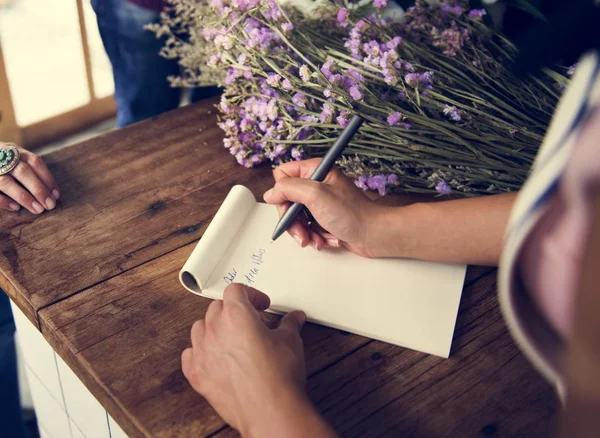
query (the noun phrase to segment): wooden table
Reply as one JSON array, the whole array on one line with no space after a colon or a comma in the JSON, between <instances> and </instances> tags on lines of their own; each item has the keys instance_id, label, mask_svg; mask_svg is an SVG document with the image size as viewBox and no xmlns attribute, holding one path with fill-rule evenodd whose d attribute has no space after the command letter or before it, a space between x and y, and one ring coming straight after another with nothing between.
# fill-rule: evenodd
<instances>
[{"instance_id":1,"label":"wooden table","mask_svg":"<svg viewBox=\"0 0 600 438\"><path fill-rule=\"evenodd\" d=\"M233 184L245 184L258 196L272 184L269 167L248 170L238 166L223 147L211 102L182 109L59 151L46 157L62 189L62 198L56 210L36 217L28 213L0 214L0 285L129 436L162 437L236 436L201 397L189 387L180 370L180 353L189 343L189 330L193 322L202 317L210 301L186 292L178 282L178 272ZM340 331L308 324L303 331L308 367L308 392L324 416L344 436L358 437L453 436L548 436L557 404L551 387L538 376L514 344L501 317L496 296L496 272L490 268L471 267L468 271L450 359L442 359Z\"/></svg>"}]
</instances>

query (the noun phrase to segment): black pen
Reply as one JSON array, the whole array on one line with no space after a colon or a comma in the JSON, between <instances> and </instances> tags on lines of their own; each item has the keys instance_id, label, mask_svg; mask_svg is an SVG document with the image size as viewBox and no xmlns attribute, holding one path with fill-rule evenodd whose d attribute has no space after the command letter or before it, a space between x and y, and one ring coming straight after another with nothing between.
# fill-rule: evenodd
<instances>
[{"instance_id":1,"label":"black pen","mask_svg":"<svg viewBox=\"0 0 600 438\"><path fill-rule=\"evenodd\" d=\"M340 136L326 154L321 162L315 170L311 177L311 180L322 182L333 167L340 156L360 127L364 120L359 116L355 115L342 132ZM274 241L284 233L292 224L305 205L297 203L293 203L280 219L272 235L272 241Z\"/></svg>"}]
</instances>

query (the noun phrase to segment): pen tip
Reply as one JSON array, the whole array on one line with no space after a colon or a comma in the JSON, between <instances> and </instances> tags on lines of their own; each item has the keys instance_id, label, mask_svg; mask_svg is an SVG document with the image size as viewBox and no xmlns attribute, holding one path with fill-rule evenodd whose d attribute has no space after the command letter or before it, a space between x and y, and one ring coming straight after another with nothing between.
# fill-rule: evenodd
<instances>
[{"instance_id":1,"label":"pen tip","mask_svg":"<svg viewBox=\"0 0 600 438\"><path fill-rule=\"evenodd\" d=\"M270 243L273 243L274 241L275 240L271 240Z\"/></svg>"}]
</instances>

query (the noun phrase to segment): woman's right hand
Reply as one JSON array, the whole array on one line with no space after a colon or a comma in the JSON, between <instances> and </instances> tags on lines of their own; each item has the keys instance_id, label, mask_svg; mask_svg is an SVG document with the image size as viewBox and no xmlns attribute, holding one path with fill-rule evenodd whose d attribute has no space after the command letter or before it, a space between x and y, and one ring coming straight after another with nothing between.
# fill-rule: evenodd
<instances>
[{"instance_id":1,"label":"woman's right hand","mask_svg":"<svg viewBox=\"0 0 600 438\"><path fill-rule=\"evenodd\" d=\"M366 257L374 257L374 252L370 245L373 231L371 225L384 208L371 201L368 197L337 169L333 169L322 182L312 181L310 177L320 162L319 158L302 161L289 162L279 166L274 170L275 186L264 194L265 203L276 205L281 217L292 202L298 202L306 206L317 223L309 225L305 217L297 219L287 232L303 247L310 245L319 250L325 247L336 248L342 246L359 255Z\"/></svg>"}]
</instances>

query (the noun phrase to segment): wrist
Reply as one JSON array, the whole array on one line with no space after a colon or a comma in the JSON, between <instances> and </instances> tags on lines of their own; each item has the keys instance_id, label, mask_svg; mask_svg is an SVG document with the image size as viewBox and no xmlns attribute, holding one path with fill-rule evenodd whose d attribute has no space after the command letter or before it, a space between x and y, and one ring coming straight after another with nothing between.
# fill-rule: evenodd
<instances>
[{"instance_id":1,"label":"wrist","mask_svg":"<svg viewBox=\"0 0 600 438\"><path fill-rule=\"evenodd\" d=\"M368 258L401 257L406 256L400 252L403 247L401 243L404 239L405 220L404 216L406 207L396 207L380 205L375 205L366 218L367 228L365 232L365 252Z\"/></svg>"},{"instance_id":2,"label":"wrist","mask_svg":"<svg viewBox=\"0 0 600 438\"><path fill-rule=\"evenodd\" d=\"M245 438L262 438L277 437L300 438L316 436L327 438L336 436L332 429L320 416L312 403L304 393L287 393L283 390L272 404L260 406L260 415L253 416L251 422L239 432Z\"/></svg>"}]
</instances>

